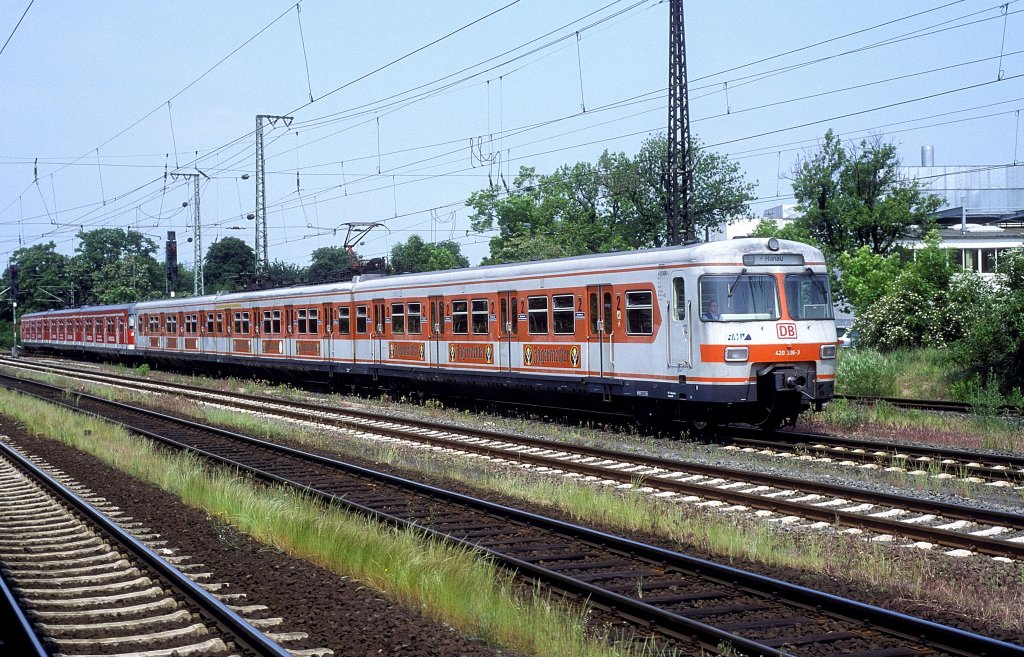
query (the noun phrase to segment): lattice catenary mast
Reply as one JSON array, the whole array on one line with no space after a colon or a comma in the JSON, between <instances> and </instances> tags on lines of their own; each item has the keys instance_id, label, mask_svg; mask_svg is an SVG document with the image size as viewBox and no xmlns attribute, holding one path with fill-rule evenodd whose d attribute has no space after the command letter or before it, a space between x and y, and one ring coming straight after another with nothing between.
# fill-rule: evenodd
<instances>
[{"instance_id":1,"label":"lattice catenary mast","mask_svg":"<svg viewBox=\"0 0 1024 657\"><path fill-rule=\"evenodd\" d=\"M666 168L664 185L667 198L667 209L668 239L670 245L679 245L682 232L688 240L694 239L695 234L691 213L691 200L693 188L692 171L693 173L686 76L685 36L683 14L683 0L670 0L669 41L669 107Z\"/></svg>"},{"instance_id":2,"label":"lattice catenary mast","mask_svg":"<svg viewBox=\"0 0 1024 657\"><path fill-rule=\"evenodd\" d=\"M272 126L279 120L283 120L286 127L290 127L293 117L288 116L256 115L256 198L255 227L255 276L257 283L261 282L265 277L269 264L266 209L265 174L265 164L263 138L263 123L266 118Z\"/></svg>"}]
</instances>

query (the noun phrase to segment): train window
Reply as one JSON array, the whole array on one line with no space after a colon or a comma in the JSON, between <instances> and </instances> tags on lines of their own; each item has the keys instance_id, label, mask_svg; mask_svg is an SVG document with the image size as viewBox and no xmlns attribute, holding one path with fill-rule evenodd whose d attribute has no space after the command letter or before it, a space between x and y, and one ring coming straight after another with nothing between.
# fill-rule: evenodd
<instances>
[{"instance_id":1,"label":"train window","mask_svg":"<svg viewBox=\"0 0 1024 657\"><path fill-rule=\"evenodd\" d=\"M214 333L214 326L215 328L214 319L214 314L209 312L206 316L206 332L211 334Z\"/></svg>"},{"instance_id":2,"label":"train window","mask_svg":"<svg viewBox=\"0 0 1024 657\"><path fill-rule=\"evenodd\" d=\"M233 332L236 334L249 334L249 322L248 313L235 312L233 316Z\"/></svg>"},{"instance_id":3,"label":"train window","mask_svg":"<svg viewBox=\"0 0 1024 657\"><path fill-rule=\"evenodd\" d=\"M556 334L571 334L575 333L574 308L574 295L556 295L552 297L552 318L553 332Z\"/></svg>"},{"instance_id":4,"label":"train window","mask_svg":"<svg viewBox=\"0 0 1024 657\"><path fill-rule=\"evenodd\" d=\"M109 335L114 335L114 318L106 318L106 333Z\"/></svg>"},{"instance_id":5,"label":"train window","mask_svg":"<svg viewBox=\"0 0 1024 657\"><path fill-rule=\"evenodd\" d=\"M626 332L630 335L651 335L653 331L653 293L649 291L626 291Z\"/></svg>"},{"instance_id":6,"label":"train window","mask_svg":"<svg viewBox=\"0 0 1024 657\"><path fill-rule=\"evenodd\" d=\"M198 315L194 314L190 314L185 316L185 325L184 329L186 334L194 334L198 333Z\"/></svg>"},{"instance_id":7,"label":"train window","mask_svg":"<svg viewBox=\"0 0 1024 657\"><path fill-rule=\"evenodd\" d=\"M421 303L408 303L407 328L409 334L419 334L421 331Z\"/></svg>"},{"instance_id":8,"label":"train window","mask_svg":"<svg viewBox=\"0 0 1024 657\"><path fill-rule=\"evenodd\" d=\"M281 334L281 310L274 310L272 311L263 311L262 315L263 333L268 334Z\"/></svg>"},{"instance_id":9,"label":"train window","mask_svg":"<svg viewBox=\"0 0 1024 657\"><path fill-rule=\"evenodd\" d=\"M158 334L160 329L160 321L158 315L148 315L148 333L153 334ZM97 320L97 329L99 323Z\"/></svg>"},{"instance_id":10,"label":"train window","mask_svg":"<svg viewBox=\"0 0 1024 657\"><path fill-rule=\"evenodd\" d=\"M224 330L223 317L223 313L216 313L216 333L222 334Z\"/></svg>"},{"instance_id":11,"label":"train window","mask_svg":"<svg viewBox=\"0 0 1024 657\"><path fill-rule=\"evenodd\" d=\"M350 334L350 308L346 307L338 307L338 333L341 335L346 335Z\"/></svg>"},{"instance_id":12,"label":"train window","mask_svg":"<svg viewBox=\"0 0 1024 657\"><path fill-rule=\"evenodd\" d=\"M94 327L93 321L91 318L86 320L85 327L85 333L87 338L93 338L94 334Z\"/></svg>"},{"instance_id":13,"label":"train window","mask_svg":"<svg viewBox=\"0 0 1024 657\"><path fill-rule=\"evenodd\" d=\"M368 307L365 305L360 305L356 307L356 332L359 334L363 334L367 333L368 315Z\"/></svg>"},{"instance_id":14,"label":"train window","mask_svg":"<svg viewBox=\"0 0 1024 657\"><path fill-rule=\"evenodd\" d=\"M452 301L452 311L453 325L452 332L456 334L468 334L469 330L469 320L468 303L466 300Z\"/></svg>"},{"instance_id":15,"label":"train window","mask_svg":"<svg viewBox=\"0 0 1024 657\"><path fill-rule=\"evenodd\" d=\"M319 308L310 308L308 311L308 333L310 334L319 335Z\"/></svg>"},{"instance_id":16,"label":"train window","mask_svg":"<svg viewBox=\"0 0 1024 657\"><path fill-rule=\"evenodd\" d=\"M472 302L472 330L474 334L488 334L488 301L485 299L474 299Z\"/></svg>"},{"instance_id":17,"label":"train window","mask_svg":"<svg viewBox=\"0 0 1024 657\"><path fill-rule=\"evenodd\" d=\"M178 320L176 314L166 314L165 328L166 332L169 335L177 333L177 328ZM113 331L112 319L107 319L107 333L112 335Z\"/></svg>"},{"instance_id":18,"label":"train window","mask_svg":"<svg viewBox=\"0 0 1024 657\"><path fill-rule=\"evenodd\" d=\"M505 334L509 332L510 326L508 319L508 300L505 296L499 299L499 329L501 333Z\"/></svg>"},{"instance_id":19,"label":"train window","mask_svg":"<svg viewBox=\"0 0 1024 657\"><path fill-rule=\"evenodd\" d=\"M513 296L510 305L511 309L511 313L512 335L518 335L518 323L519 319L518 312L518 306L517 297Z\"/></svg>"},{"instance_id":20,"label":"train window","mask_svg":"<svg viewBox=\"0 0 1024 657\"><path fill-rule=\"evenodd\" d=\"M528 305L529 334L548 334L548 301L547 297L528 297L527 305Z\"/></svg>"},{"instance_id":21,"label":"train window","mask_svg":"<svg viewBox=\"0 0 1024 657\"><path fill-rule=\"evenodd\" d=\"M297 333L301 334L305 334L308 332L307 315L307 309L298 309L296 315Z\"/></svg>"},{"instance_id":22,"label":"train window","mask_svg":"<svg viewBox=\"0 0 1024 657\"><path fill-rule=\"evenodd\" d=\"M405 334L405 303L391 303L392 327L392 334Z\"/></svg>"},{"instance_id":23,"label":"train window","mask_svg":"<svg viewBox=\"0 0 1024 657\"><path fill-rule=\"evenodd\" d=\"M748 274L745 269L733 274L702 276L699 281L700 311L702 321L742 321L775 320L780 318L777 283L774 276L767 274ZM717 313L712 307L713 303L717 308Z\"/></svg>"},{"instance_id":24,"label":"train window","mask_svg":"<svg viewBox=\"0 0 1024 657\"><path fill-rule=\"evenodd\" d=\"M805 319L834 319L834 314L829 292L828 276L824 274L805 273L796 275L786 275L785 280L785 290L787 305L791 318L796 320Z\"/></svg>"},{"instance_id":25,"label":"train window","mask_svg":"<svg viewBox=\"0 0 1024 657\"><path fill-rule=\"evenodd\" d=\"M676 276L673 280L673 306L674 318L677 320L685 320L685 288L684 279Z\"/></svg>"}]
</instances>

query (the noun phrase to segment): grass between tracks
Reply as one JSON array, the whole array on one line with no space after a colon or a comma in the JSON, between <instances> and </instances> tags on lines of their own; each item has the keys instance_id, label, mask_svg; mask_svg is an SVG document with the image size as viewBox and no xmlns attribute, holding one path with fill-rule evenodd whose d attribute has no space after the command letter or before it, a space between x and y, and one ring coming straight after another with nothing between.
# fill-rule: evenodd
<instances>
[{"instance_id":1,"label":"grass between tracks","mask_svg":"<svg viewBox=\"0 0 1024 657\"><path fill-rule=\"evenodd\" d=\"M337 573L356 578L433 617L499 646L529 655L631 657L657 654L647 645L608 645L600 637L587 637L586 610L569 606L540 592L524 595L507 575L479 555L457 546L428 540L417 533L386 528L370 520L324 506L286 488L261 486L247 477L222 468L209 467L195 457L158 450L151 443L104 422L82 416L9 391L0 391L2 413L21 422L35 435L57 439L143 481L153 484L220 518L253 537L300 558L311 560Z\"/></svg>"}]
</instances>

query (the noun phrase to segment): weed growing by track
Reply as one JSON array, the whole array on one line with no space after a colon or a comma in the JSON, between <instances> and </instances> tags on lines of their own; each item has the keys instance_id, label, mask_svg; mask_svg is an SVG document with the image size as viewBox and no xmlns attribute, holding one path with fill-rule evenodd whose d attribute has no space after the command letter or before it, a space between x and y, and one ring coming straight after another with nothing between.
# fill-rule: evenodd
<instances>
[{"instance_id":1,"label":"weed growing by track","mask_svg":"<svg viewBox=\"0 0 1024 657\"><path fill-rule=\"evenodd\" d=\"M193 456L168 452L107 423L82 416L9 391L0 391L0 405L4 414L21 422L35 435L57 439L74 448L92 454L109 465L181 497L185 503L204 509L264 543L364 582L433 617L493 643L525 654L559 656L646 657L658 654L648 645L606 644L597 638L587 636L586 608L569 606L538 591L524 594L507 575L473 552L454 545L427 540L415 532L386 528L373 521L316 503L300 494L281 487L262 485L227 469L211 467Z\"/></svg>"}]
</instances>

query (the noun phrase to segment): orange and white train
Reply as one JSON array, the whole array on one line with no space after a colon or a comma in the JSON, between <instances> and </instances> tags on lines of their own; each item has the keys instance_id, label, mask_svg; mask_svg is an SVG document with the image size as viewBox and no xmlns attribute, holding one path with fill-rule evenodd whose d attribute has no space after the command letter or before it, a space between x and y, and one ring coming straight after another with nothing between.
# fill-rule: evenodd
<instances>
[{"instance_id":1,"label":"orange and white train","mask_svg":"<svg viewBox=\"0 0 1024 657\"><path fill-rule=\"evenodd\" d=\"M277 370L305 376L315 374L341 384L372 384L431 394L451 390L476 391L481 397L549 401L556 397L581 406L613 404L649 418L690 421L696 424L742 421L770 427L793 422L807 408L819 409L833 394L837 339L827 273L821 251L799 242L752 238L637 251L385 277L356 277L349 282L33 313L21 317L22 345L29 350L91 355L137 362L171 363L199 368Z\"/></svg>"}]
</instances>

